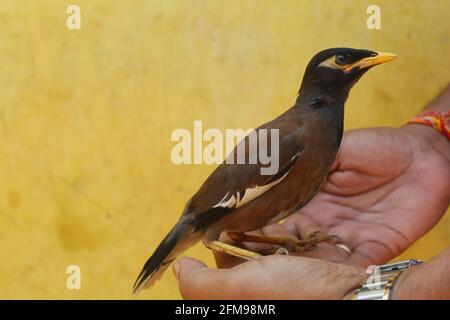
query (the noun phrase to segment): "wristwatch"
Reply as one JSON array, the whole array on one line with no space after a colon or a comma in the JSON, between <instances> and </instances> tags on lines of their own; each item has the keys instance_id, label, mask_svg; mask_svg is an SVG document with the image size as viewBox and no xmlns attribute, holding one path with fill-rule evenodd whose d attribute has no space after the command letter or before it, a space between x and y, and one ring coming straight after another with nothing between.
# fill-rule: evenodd
<instances>
[{"instance_id":1,"label":"wristwatch","mask_svg":"<svg viewBox=\"0 0 450 320\"><path fill-rule=\"evenodd\" d=\"M363 282L359 288L354 291L353 296L353 300L390 300L393 287L399 275L405 270L412 266L414 266L422 263L422 260L406 260L404 261L378 266L372 266L368 268L368 272L370 271L371 276L367 280Z\"/></svg>"}]
</instances>

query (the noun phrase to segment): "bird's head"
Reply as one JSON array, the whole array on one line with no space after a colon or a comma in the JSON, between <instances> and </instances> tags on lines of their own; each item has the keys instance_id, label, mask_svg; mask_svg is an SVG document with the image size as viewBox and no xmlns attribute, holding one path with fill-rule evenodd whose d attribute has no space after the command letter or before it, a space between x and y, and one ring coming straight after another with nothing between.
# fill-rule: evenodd
<instances>
[{"instance_id":1,"label":"bird's head","mask_svg":"<svg viewBox=\"0 0 450 320\"><path fill-rule=\"evenodd\" d=\"M372 67L392 60L396 58L395 54L358 49L346 48L332 48L321 51L312 58L307 67L304 76L300 93L305 90L313 90L323 92L342 93L347 95L352 86L357 82L362 75Z\"/></svg>"}]
</instances>

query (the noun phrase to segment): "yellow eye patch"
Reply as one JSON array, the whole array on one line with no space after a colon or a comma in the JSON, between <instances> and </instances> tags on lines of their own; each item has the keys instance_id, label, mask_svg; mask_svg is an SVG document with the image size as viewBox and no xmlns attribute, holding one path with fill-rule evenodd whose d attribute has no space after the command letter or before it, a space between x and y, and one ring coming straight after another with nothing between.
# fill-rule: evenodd
<instances>
[{"instance_id":1,"label":"yellow eye patch","mask_svg":"<svg viewBox=\"0 0 450 320\"><path fill-rule=\"evenodd\" d=\"M351 65L345 64L347 65L340 65L336 63L336 55L325 60L318 65L320 67L326 67L338 70L342 70L345 72L351 71L349 70L346 69Z\"/></svg>"},{"instance_id":2,"label":"yellow eye patch","mask_svg":"<svg viewBox=\"0 0 450 320\"><path fill-rule=\"evenodd\" d=\"M343 72L347 73L354 69L355 67L359 67L360 70L366 68L393 60L397 57L395 54L383 52L377 52L376 55L369 56L361 59L351 64L340 65L336 63L336 56L331 57L321 62L318 66L322 67L326 67L338 70L342 70Z\"/></svg>"}]
</instances>

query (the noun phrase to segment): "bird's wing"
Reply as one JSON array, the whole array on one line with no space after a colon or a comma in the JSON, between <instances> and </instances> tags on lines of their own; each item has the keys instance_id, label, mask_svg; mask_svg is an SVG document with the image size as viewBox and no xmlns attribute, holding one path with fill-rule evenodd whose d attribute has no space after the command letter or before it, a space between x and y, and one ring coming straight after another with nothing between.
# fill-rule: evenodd
<instances>
[{"instance_id":1,"label":"bird's wing","mask_svg":"<svg viewBox=\"0 0 450 320\"><path fill-rule=\"evenodd\" d=\"M223 162L208 178L188 203L183 214L184 218L190 220L197 230L207 226L222 216L255 199L263 194L282 181L289 173L299 158L304 148L302 141L303 129L299 122L289 117L280 117L256 129L255 133L259 133L261 129L268 129L263 139L267 139L266 147L262 146L258 143L258 148L248 148L249 136L245 137L239 144L245 144L245 164ZM279 155L278 171L270 175L262 174L261 169L270 165L260 163L259 156L256 164L249 164L249 159L259 154L271 155L278 150L271 150L270 129L278 129L279 135L278 151ZM238 146L234 148L235 161Z\"/></svg>"}]
</instances>

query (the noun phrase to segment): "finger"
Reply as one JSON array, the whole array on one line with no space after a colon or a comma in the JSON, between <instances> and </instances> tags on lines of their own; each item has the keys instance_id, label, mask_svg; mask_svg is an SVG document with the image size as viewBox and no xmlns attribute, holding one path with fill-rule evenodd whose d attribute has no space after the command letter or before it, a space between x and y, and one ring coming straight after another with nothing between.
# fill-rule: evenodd
<instances>
[{"instance_id":1,"label":"finger","mask_svg":"<svg viewBox=\"0 0 450 320\"><path fill-rule=\"evenodd\" d=\"M286 230L297 239L300 239L300 234L299 236L298 231L295 225L295 220L300 217L300 213L297 212L292 215L284 221L282 222L281 223Z\"/></svg>"},{"instance_id":2,"label":"finger","mask_svg":"<svg viewBox=\"0 0 450 320\"><path fill-rule=\"evenodd\" d=\"M287 239L297 240L300 239L294 235L297 234L301 234L302 238L304 239L316 231L319 231L325 234L322 228L312 219L307 216L303 217L299 214L293 219L297 220L293 223L289 224L289 227L283 224L277 224L266 227L258 231L262 235L272 236ZM326 260L331 262L342 263L346 261L349 255L339 252L334 244L326 243L318 243L318 249L304 252L290 252L290 255L309 257ZM279 246L271 246L275 248Z\"/></svg>"},{"instance_id":3,"label":"finger","mask_svg":"<svg viewBox=\"0 0 450 320\"><path fill-rule=\"evenodd\" d=\"M246 261L246 260L243 259L238 257L232 256L228 254L216 251L212 251L215 259L216 265L218 268L225 269L231 268Z\"/></svg>"},{"instance_id":4,"label":"finger","mask_svg":"<svg viewBox=\"0 0 450 320\"><path fill-rule=\"evenodd\" d=\"M314 259L280 256L271 256L257 260L249 261L231 269L210 269L200 262L193 259L182 259L178 261L177 272L182 296L187 299L327 299L339 299L352 288L357 285L364 279L365 275L358 269ZM333 281L333 286L328 285Z\"/></svg>"},{"instance_id":5,"label":"finger","mask_svg":"<svg viewBox=\"0 0 450 320\"><path fill-rule=\"evenodd\" d=\"M301 239L305 239L306 238L310 235L317 231L324 233L325 233L325 230L311 217L306 215L300 214L295 218L293 225L289 228L295 228L294 233L298 235Z\"/></svg>"},{"instance_id":6,"label":"finger","mask_svg":"<svg viewBox=\"0 0 450 320\"><path fill-rule=\"evenodd\" d=\"M266 226L261 229L250 232L248 232L249 235L253 235L277 238L282 239L286 239L299 240L296 236L289 232L283 224L275 223L270 225ZM250 250L255 252L259 252L274 248L275 247L279 247L274 245L269 242L265 243L249 242L245 242L246 248Z\"/></svg>"},{"instance_id":7,"label":"finger","mask_svg":"<svg viewBox=\"0 0 450 320\"><path fill-rule=\"evenodd\" d=\"M197 260L190 258L182 258L175 262L173 268L174 273L179 283L179 289L181 294L184 299L214 299L225 298L221 293L221 289L227 284L227 270L223 269L215 269L209 268L203 263Z\"/></svg>"},{"instance_id":8,"label":"finger","mask_svg":"<svg viewBox=\"0 0 450 320\"><path fill-rule=\"evenodd\" d=\"M283 226L290 234L299 239L305 239L309 235L310 235L316 231L324 232L325 230L321 227L319 223L308 215L306 215L298 211L295 213L284 222L282 224Z\"/></svg>"},{"instance_id":9,"label":"finger","mask_svg":"<svg viewBox=\"0 0 450 320\"><path fill-rule=\"evenodd\" d=\"M386 263L392 256L396 256L399 254L397 252L393 252L389 247L384 245L377 241L368 241L362 243L356 247L354 251L347 261L351 264L366 268L371 265L376 265Z\"/></svg>"},{"instance_id":10,"label":"finger","mask_svg":"<svg viewBox=\"0 0 450 320\"><path fill-rule=\"evenodd\" d=\"M297 291L285 286L290 283L286 276L286 269L292 270L292 257L272 256L257 260L248 261L231 269L215 269L209 268L201 262L190 258L183 258L177 261L174 265L174 272L179 282L180 293L184 299L209 299L213 300L222 299L247 299L282 298L286 291L291 294ZM270 281L273 275L276 281ZM273 293L281 294L279 297ZM292 274L295 278L296 271ZM263 279L268 279L268 281L263 281Z\"/></svg>"},{"instance_id":11,"label":"finger","mask_svg":"<svg viewBox=\"0 0 450 320\"><path fill-rule=\"evenodd\" d=\"M189 258L181 258L173 264L172 269L174 275L179 282L180 278L180 273L183 272L187 272L191 270L202 269L207 268L207 266L202 262L195 259ZM181 267L183 267L182 271Z\"/></svg>"},{"instance_id":12,"label":"finger","mask_svg":"<svg viewBox=\"0 0 450 320\"><path fill-rule=\"evenodd\" d=\"M337 250L335 246L325 243L323 243L318 245L318 249L314 250L308 251L301 253L301 256L323 260L325 260L329 262L338 263L346 263L348 260L348 256L344 255Z\"/></svg>"},{"instance_id":13,"label":"finger","mask_svg":"<svg viewBox=\"0 0 450 320\"><path fill-rule=\"evenodd\" d=\"M269 247L269 245L260 243L244 242L238 242L233 240L228 236L226 232L224 232L219 236L219 241L243 248L253 252L260 252L265 249ZM232 256L228 254L216 251L212 251L216 262L217 267L222 268L230 268L247 261L238 257ZM263 235L260 230L255 231L247 233L249 234L258 235Z\"/></svg>"},{"instance_id":14,"label":"finger","mask_svg":"<svg viewBox=\"0 0 450 320\"><path fill-rule=\"evenodd\" d=\"M245 260L240 258L229 255L228 254L216 251L212 251L215 259L216 265L219 268L230 268L245 261ZM240 246L240 244L234 241L228 237L226 232L222 232L220 236L219 237L219 241L230 244L236 246Z\"/></svg>"},{"instance_id":15,"label":"finger","mask_svg":"<svg viewBox=\"0 0 450 320\"><path fill-rule=\"evenodd\" d=\"M275 224L270 225L265 227L260 230L262 234L262 235L279 238L284 238L289 239L296 240L299 238L294 234L293 234L288 230L284 224L275 223Z\"/></svg>"},{"instance_id":16,"label":"finger","mask_svg":"<svg viewBox=\"0 0 450 320\"><path fill-rule=\"evenodd\" d=\"M360 135L354 133L358 132L358 128L357 130L351 130L344 132L341 145L339 149L334 162L331 169L332 174L334 171L346 169L344 168L347 164L345 163L351 160L360 153L360 148L355 147L357 146L366 143L364 139L361 139Z\"/></svg>"},{"instance_id":17,"label":"finger","mask_svg":"<svg viewBox=\"0 0 450 320\"><path fill-rule=\"evenodd\" d=\"M294 235L289 232L284 226L278 223L276 223L254 231L246 233L252 235L265 236L272 237L297 240L298 238ZM253 252L263 252L275 248L280 247L269 243L243 242L238 242L234 241L228 237L225 232L220 235L219 240L233 245L245 248ZM214 255L216 263L219 268L230 268L239 264L245 261L243 259L235 257L219 252L214 251Z\"/></svg>"},{"instance_id":18,"label":"finger","mask_svg":"<svg viewBox=\"0 0 450 320\"><path fill-rule=\"evenodd\" d=\"M351 132L347 131L343 133L342 142L337 154L334 162L330 170L330 172L333 172L339 169L339 167L343 161L346 154L348 142L349 136L349 134L351 138Z\"/></svg>"},{"instance_id":19,"label":"finger","mask_svg":"<svg viewBox=\"0 0 450 320\"><path fill-rule=\"evenodd\" d=\"M340 232L333 232L338 230L334 230L330 234L331 230L318 223L315 219L308 215L303 213L298 212L286 220L284 226L290 233L298 235L301 239L305 239L310 235L317 231L321 232L324 235L333 235L340 236ZM341 263L346 263L349 256L349 254L338 248L333 244L322 242L317 245L318 248L315 250L303 252L299 254L294 252L292 255L299 255L319 259L326 260L330 262Z\"/></svg>"},{"instance_id":20,"label":"finger","mask_svg":"<svg viewBox=\"0 0 450 320\"><path fill-rule=\"evenodd\" d=\"M248 261L231 269L217 269L209 268L200 261L190 258L183 258L174 263L174 272L178 277L180 293L184 299L206 299L210 300L225 299L244 299L261 298L272 285L272 283L265 281L261 281L261 277L264 277L267 270L262 268L262 260L256 260Z\"/></svg>"}]
</instances>

